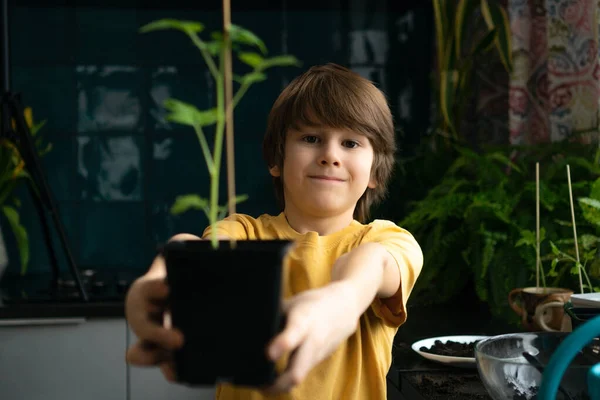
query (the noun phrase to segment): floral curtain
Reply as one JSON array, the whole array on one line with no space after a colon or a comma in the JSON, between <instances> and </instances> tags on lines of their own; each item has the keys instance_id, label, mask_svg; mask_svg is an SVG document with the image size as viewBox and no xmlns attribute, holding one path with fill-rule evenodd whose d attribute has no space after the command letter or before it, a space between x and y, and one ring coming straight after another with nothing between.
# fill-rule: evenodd
<instances>
[{"instance_id":1,"label":"floral curtain","mask_svg":"<svg viewBox=\"0 0 600 400\"><path fill-rule=\"evenodd\" d=\"M579 140L590 141L592 134L598 132L600 73L598 51L598 12L599 2L595 0L509 0L507 6L511 26L514 68L509 80L509 141L513 144L528 144L562 140L578 136Z\"/></svg>"}]
</instances>

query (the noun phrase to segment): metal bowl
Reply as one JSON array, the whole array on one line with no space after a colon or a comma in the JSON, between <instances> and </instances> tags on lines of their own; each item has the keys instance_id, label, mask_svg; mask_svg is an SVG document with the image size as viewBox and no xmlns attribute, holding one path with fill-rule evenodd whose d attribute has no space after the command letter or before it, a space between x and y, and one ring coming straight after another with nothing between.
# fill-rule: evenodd
<instances>
[{"instance_id":1,"label":"metal bowl","mask_svg":"<svg viewBox=\"0 0 600 400\"><path fill-rule=\"evenodd\" d=\"M519 333L494 336L479 342L475 348L475 355L478 371L483 383L491 397L496 400L536 399L541 381L543 366L547 364L552 354L568 333L558 332L541 332L539 333ZM590 368L600 361L598 354L600 344L596 338L578 354L567 370L561 382L557 399L571 399L575 400L590 399L587 390L587 373ZM530 353L529 361L523 353Z\"/></svg>"}]
</instances>

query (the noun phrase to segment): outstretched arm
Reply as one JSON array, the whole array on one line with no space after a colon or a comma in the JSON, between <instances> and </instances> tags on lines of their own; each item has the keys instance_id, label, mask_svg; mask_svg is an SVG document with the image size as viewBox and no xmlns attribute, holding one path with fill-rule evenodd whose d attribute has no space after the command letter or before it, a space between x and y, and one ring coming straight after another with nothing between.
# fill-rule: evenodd
<instances>
[{"instance_id":1,"label":"outstretched arm","mask_svg":"<svg viewBox=\"0 0 600 400\"><path fill-rule=\"evenodd\" d=\"M288 391L303 380L312 368L333 353L340 344L355 332L358 319L376 297L389 297L396 293L400 285L400 274L396 261L382 245L377 243L365 243L339 258L333 267L331 283L324 287L304 292L290 299L286 305L288 320L285 330L274 339L268 350L269 356L275 361L285 354L294 352L289 361L287 369L277 380L271 390L276 392Z\"/></svg>"}]
</instances>

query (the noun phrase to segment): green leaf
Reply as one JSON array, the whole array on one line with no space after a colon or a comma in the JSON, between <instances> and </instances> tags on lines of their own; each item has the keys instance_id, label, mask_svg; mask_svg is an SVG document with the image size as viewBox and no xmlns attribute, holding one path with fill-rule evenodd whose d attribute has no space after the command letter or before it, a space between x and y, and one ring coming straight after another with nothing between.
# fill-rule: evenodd
<instances>
[{"instance_id":1,"label":"green leaf","mask_svg":"<svg viewBox=\"0 0 600 400\"><path fill-rule=\"evenodd\" d=\"M234 76L234 80L241 84L251 84L263 81L267 79L267 77L264 73L258 72L254 72L241 76Z\"/></svg>"},{"instance_id":2,"label":"green leaf","mask_svg":"<svg viewBox=\"0 0 600 400\"><path fill-rule=\"evenodd\" d=\"M260 54L252 52L243 52L239 53L238 58L243 62L253 68L257 68L263 61L264 59Z\"/></svg>"},{"instance_id":3,"label":"green leaf","mask_svg":"<svg viewBox=\"0 0 600 400\"><path fill-rule=\"evenodd\" d=\"M241 203L247 200L248 199L248 195L243 194L245 195L240 195L236 196L233 200L226 203L225 205L219 206L219 211L217 219L219 220L223 219L226 215L229 208L229 203L237 204Z\"/></svg>"},{"instance_id":4,"label":"green leaf","mask_svg":"<svg viewBox=\"0 0 600 400\"><path fill-rule=\"evenodd\" d=\"M454 108L456 89L458 85L458 71L456 67L456 62L455 58L453 37L449 36L446 40L444 57L440 62L440 99L439 97L441 112L445 123L453 136L457 136L456 129L456 124L454 112Z\"/></svg>"},{"instance_id":5,"label":"green leaf","mask_svg":"<svg viewBox=\"0 0 600 400\"><path fill-rule=\"evenodd\" d=\"M239 26L232 24L230 26L229 32L232 43L240 43L254 46L258 48L263 54L267 54L267 49L264 43L260 38L250 31Z\"/></svg>"},{"instance_id":6,"label":"green leaf","mask_svg":"<svg viewBox=\"0 0 600 400\"><path fill-rule=\"evenodd\" d=\"M10 206L2 206L2 210L7 219L12 230L18 247L21 261L21 274L24 275L27 271L29 260L29 243L27 231L20 222L19 215L16 209Z\"/></svg>"},{"instance_id":7,"label":"green leaf","mask_svg":"<svg viewBox=\"0 0 600 400\"><path fill-rule=\"evenodd\" d=\"M195 106L176 99L167 99L164 103L165 108L171 112L167 115L166 119L173 122L194 127L208 126L216 123L218 118L218 112L215 108L205 111L198 110Z\"/></svg>"},{"instance_id":8,"label":"green leaf","mask_svg":"<svg viewBox=\"0 0 600 400\"><path fill-rule=\"evenodd\" d=\"M454 26L455 32L454 32L456 44L456 56L457 58L461 57L462 42L464 34L467 32L469 24L472 20L471 16L477 4L478 0L458 0L456 10Z\"/></svg>"},{"instance_id":9,"label":"green leaf","mask_svg":"<svg viewBox=\"0 0 600 400\"><path fill-rule=\"evenodd\" d=\"M573 275L578 275L579 273L579 269L584 267L579 263L575 263L575 265L570 269L570 273Z\"/></svg>"},{"instance_id":10,"label":"green leaf","mask_svg":"<svg viewBox=\"0 0 600 400\"><path fill-rule=\"evenodd\" d=\"M501 60L505 68L509 73L512 72L512 51L510 25L507 13L501 5L495 1L481 0L481 11L485 21L489 29L496 29L498 33L496 37L495 42L499 52Z\"/></svg>"},{"instance_id":11,"label":"green leaf","mask_svg":"<svg viewBox=\"0 0 600 400\"><path fill-rule=\"evenodd\" d=\"M444 46L446 34L447 26L447 22L443 0L433 0L434 15L435 27L436 38L437 44L437 59L441 61L444 57Z\"/></svg>"},{"instance_id":12,"label":"green leaf","mask_svg":"<svg viewBox=\"0 0 600 400\"><path fill-rule=\"evenodd\" d=\"M600 200L600 178L598 178L592 185L590 195L589 197L596 200Z\"/></svg>"},{"instance_id":13,"label":"green leaf","mask_svg":"<svg viewBox=\"0 0 600 400\"><path fill-rule=\"evenodd\" d=\"M494 43L497 36L497 29L491 29L474 48L470 55L476 56L483 52L488 52L491 47Z\"/></svg>"},{"instance_id":14,"label":"green leaf","mask_svg":"<svg viewBox=\"0 0 600 400\"><path fill-rule=\"evenodd\" d=\"M520 173L522 173L522 171L519 166L510 160L510 158L499 152L494 152L489 154L485 157L491 160L499 161L503 166L507 166L516 171Z\"/></svg>"},{"instance_id":15,"label":"green leaf","mask_svg":"<svg viewBox=\"0 0 600 400\"><path fill-rule=\"evenodd\" d=\"M552 251L553 254L558 256L559 254L560 256L561 252L553 242L550 242L551 247Z\"/></svg>"},{"instance_id":16,"label":"green leaf","mask_svg":"<svg viewBox=\"0 0 600 400\"><path fill-rule=\"evenodd\" d=\"M282 56L277 56L265 59L258 65L259 70L263 70L274 67L279 67L294 66L298 67L303 64L295 57L291 55L280 55Z\"/></svg>"},{"instance_id":17,"label":"green leaf","mask_svg":"<svg viewBox=\"0 0 600 400\"><path fill-rule=\"evenodd\" d=\"M589 222L595 225L600 225L600 201L592 198L577 198L578 201L582 209L582 213L584 218Z\"/></svg>"},{"instance_id":18,"label":"green leaf","mask_svg":"<svg viewBox=\"0 0 600 400\"><path fill-rule=\"evenodd\" d=\"M30 129L31 135L35 137L38 131L46 124L46 120L45 120L33 125Z\"/></svg>"},{"instance_id":19,"label":"green leaf","mask_svg":"<svg viewBox=\"0 0 600 400\"><path fill-rule=\"evenodd\" d=\"M209 208L209 201L197 195L192 194L177 196L175 202L172 206L170 212L174 215L178 215L183 213L191 209L196 209L203 210L207 215Z\"/></svg>"},{"instance_id":20,"label":"green leaf","mask_svg":"<svg viewBox=\"0 0 600 400\"><path fill-rule=\"evenodd\" d=\"M187 34L199 33L204 30L204 25L198 22L192 21L181 20L173 19L161 19L149 23L141 27L139 30L140 33L144 33L156 31L161 30L165 30L172 29L179 30Z\"/></svg>"},{"instance_id":21,"label":"green leaf","mask_svg":"<svg viewBox=\"0 0 600 400\"><path fill-rule=\"evenodd\" d=\"M556 271L556 267L559 261L556 257L552 260L550 272L549 270L548 275L548 276L553 277L559 276L558 275L558 273Z\"/></svg>"},{"instance_id":22,"label":"green leaf","mask_svg":"<svg viewBox=\"0 0 600 400\"><path fill-rule=\"evenodd\" d=\"M580 242L583 249L588 250L593 253L595 252L595 248L598 244L600 238L594 235L588 234L583 234L579 236L579 242Z\"/></svg>"},{"instance_id":23,"label":"green leaf","mask_svg":"<svg viewBox=\"0 0 600 400\"><path fill-rule=\"evenodd\" d=\"M203 43L203 48L204 48L213 56L215 56L220 53L222 48L223 48L223 43L224 42L215 40L209 42Z\"/></svg>"}]
</instances>

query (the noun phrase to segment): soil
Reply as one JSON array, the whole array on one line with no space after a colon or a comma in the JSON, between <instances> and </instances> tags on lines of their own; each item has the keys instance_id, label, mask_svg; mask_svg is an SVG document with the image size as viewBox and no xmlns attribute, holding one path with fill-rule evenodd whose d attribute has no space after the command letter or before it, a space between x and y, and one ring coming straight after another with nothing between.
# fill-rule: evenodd
<instances>
[{"instance_id":1,"label":"soil","mask_svg":"<svg viewBox=\"0 0 600 400\"><path fill-rule=\"evenodd\" d=\"M461 343L453 341L448 341L444 343L438 340L436 340L433 345L429 348L425 347L424 346L420 348L421 351L433 354L445 356L464 357L474 358L474 348L478 341L467 343Z\"/></svg>"},{"instance_id":2,"label":"soil","mask_svg":"<svg viewBox=\"0 0 600 400\"><path fill-rule=\"evenodd\" d=\"M416 388L423 399L432 400L490 400L490 397L480 383L479 377L475 375L469 376L433 376L422 375L408 379L414 383Z\"/></svg>"}]
</instances>

